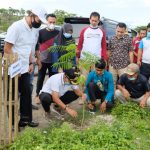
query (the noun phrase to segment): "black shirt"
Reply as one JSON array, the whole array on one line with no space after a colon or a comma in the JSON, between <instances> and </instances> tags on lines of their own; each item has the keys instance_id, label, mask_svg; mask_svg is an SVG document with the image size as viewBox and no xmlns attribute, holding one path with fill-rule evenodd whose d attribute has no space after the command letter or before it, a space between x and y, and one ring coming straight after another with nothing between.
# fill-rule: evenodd
<instances>
[{"instance_id":1,"label":"black shirt","mask_svg":"<svg viewBox=\"0 0 150 150\"><path fill-rule=\"evenodd\" d=\"M123 74L120 78L118 82L118 85L125 86L125 90L126 88L127 90L130 94L132 99L133 98L138 98L144 95L145 93L150 91L149 84L146 78L147 77L142 76L144 75L139 74L137 79L134 81L130 81L127 76L127 74Z\"/></svg>"}]
</instances>

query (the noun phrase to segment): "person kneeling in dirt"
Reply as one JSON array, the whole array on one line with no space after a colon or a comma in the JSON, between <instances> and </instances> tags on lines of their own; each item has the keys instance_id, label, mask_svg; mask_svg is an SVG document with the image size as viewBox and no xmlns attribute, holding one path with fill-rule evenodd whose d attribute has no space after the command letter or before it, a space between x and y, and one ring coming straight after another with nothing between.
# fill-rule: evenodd
<instances>
[{"instance_id":1,"label":"person kneeling in dirt","mask_svg":"<svg viewBox=\"0 0 150 150\"><path fill-rule=\"evenodd\" d=\"M86 88L87 100L88 104L87 106L90 112L94 113L96 110L96 103L95 105L96 99L101 99L100 110L101 112L105 112L106 108L112 108L114 103L114 85L113 78L111 73L105 70L106 66L106 62L101 58L95 65L95 70L91 71L88 75L86 82Z\"/></svg>"},{"instance_id":2,"label":"person kneeling in dirt","mask_svg":"<svg viewBox=\"0 0 150 150\"><path fill-rule=\"evenodd\" d=\"M125 103L129 101L129 100L134 101L139 103L142 108L146 106L146 105L150 106L150 89L149 84L146 78L146 77L141 74L140 73L139 66L136 64L133 63L129 64L125 73L120 78L117 84L117 88L118 88L115 93L115 97L121 101L123 103Z\"/></svg>"},{"instance_id":3,"label":"person kneeling in dirt","mask_svg":"<svg viewBox=\"0 0 150 150\"><path fill-rule=\"evenodd\" d=\"M73 117L77 117L77 112L73 109L66 105L77 99L80 97L82 97L83 102L84 101L86 100L86 96L79 88L77 84L77 78L79 77L79 73L76 69L72 68L72 69L65 70L63 73L59 73L52 76L47 80L42 89L40 92L39 98L40 98L42 105L45 111L45 117L50 119L50 104L51 106L53 102L54 103L64 110L70 115Z\"/></svg>"}]
</instances>

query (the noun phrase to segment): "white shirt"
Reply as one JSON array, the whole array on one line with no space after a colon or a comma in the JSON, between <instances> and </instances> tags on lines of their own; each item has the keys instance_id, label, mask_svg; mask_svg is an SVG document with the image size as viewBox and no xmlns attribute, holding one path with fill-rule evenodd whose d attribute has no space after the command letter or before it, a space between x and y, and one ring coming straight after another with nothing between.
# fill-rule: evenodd
<instances>
[{"instance_id":1,"label":"white shirt","mask_svg":"<svg viewBox=\"0 0 150 150\"><path fill-rule=\"evenodd\" d=\"M71 89L74 90L74 89L78 89L80 88L76 85L74 85L68 84L70 85L65 85L63 78L64 77L64 73L60 73L56 74L52 76L47 80L42 89L40 92L40 93L43 92L47 93L52 94L53 90L54 92L58 92L59 93L59 97L63 96L65 93Z\"/></svg>"},{"instance_id":2,"label":"white shirt","mask_svg":"<svg viewBox=\"0 0 150 150\"><path fill-rule=\"evenodd\" d=\"M85 52L92 52L90 53L94 54L98 56L101 56L101 52L102 48L101 45L103 34L102 30L100 28L94 29L93 29L89 27L85 30L84 35L84 39L82 51L81 50L81 57L83 57L83 54L82 53Z\"/></svg>"},{"instance_id":3,"label":"white shirt","mask_svg":"<svg viewBox=\"0 0 150 150\"><path fill-rule=\"evenodd\" d=\"M19 57L21 61L22 67L21 74L28 72L29 66L29 57L31 53L31 50L35 42L35 34L32 28L30 28L25 19L24 17L23 19L16 22L11 25L8 29L7 34L5 40L7 42L13 44L12 50L14 53L18 53Z\"/></svg>"},{"instance_id":4,"label":"white shirt","mask_svg":"<svg viewBox=\"0 0 150 150\"><path fill-rule=\"evenodd\" d=\"M35 62L35 51L36 45L38 41L39 33L40 28L36 29L37 28L32 28L33 31L35 35L34 38L34 43L33 43L31 51L32 55L33 62Z\"/></svg>"},{"instance_id":5,"label":"white shirt","mask_svg":"<svg viewBox=\"0 0 150 150\"><path fill-rule=\"evenodd\" d=\"M142 39L143 43L143 51L142 58L142 62L149 64L150 64L150 39L144 38Z\"/></svg>"}]
</instances>

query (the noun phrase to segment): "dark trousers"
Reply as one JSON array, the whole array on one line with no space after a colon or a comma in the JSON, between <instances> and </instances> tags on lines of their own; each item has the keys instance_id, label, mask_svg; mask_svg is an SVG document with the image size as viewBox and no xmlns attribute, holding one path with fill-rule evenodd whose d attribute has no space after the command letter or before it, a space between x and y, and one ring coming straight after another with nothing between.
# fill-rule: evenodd
<instances>
[{"instance_id":1,"label":"dark trousers","mask_svg":"<svg viewBox=\"0 0 150 150\"><path fill-rule=\"evenodd\" d=\"M148 81L150 77L150 64L144 63L142 61L142 64L140 68L140 73L146 77Z\"/></svg>"},{"instance_id":2,"label":"dark trousers","mask_svg":"<svg viewBox=\"0 0 150 150\"><path fill-rule=\"evenodd\" d=\"M49 77L54 74L56 73L52 72L52 64L50 63L43 63L42 61L42 66L40 70L38 72L38 77L37 82L36 93L38 97L39 93L43 86L43 84L46 74L47 68L48 70Z\"/></svg>"},{"instance_id":3,"label":"dark trousers","mask_svg":"<svg viewBox=\"0 0 150 150\"><path fill-rule=\"evenodd\" d=\"M97 98L98 99L102 99L101 100L102 103L105 99L105 97L107 93L103 91L100 91L99 87L95 84L92 82L90 82L88 86L88 91L91 102L95 102ZM114 104L113 98L111 102L107 102L106 108L107 107L108 108L112 108Z\"/></svg>"},{"instance_id":4,"label":"dark trousers","mask_svg":"<svg viewBox=\"0 0 150 150\"><path fill-rule=\"evenodd\" d=\"M31 96L30 83L30 74L28 73L24 73L26 74L22 74L20 78L19 76L19 84L20 100L20 121L27 122L31 122L32 120L32 104L31 106L32 100Z\"/></svg>"},{"instance_id":5,"label":"dark trousers","mask_svg":"<svg viewBox=\"0 0 150 150\"><path fill-rule=\"evenodd\" d=\"M45 112L49 112L50 110L50 106L52 102L53 102L52 97L50 94L42 92L39 96L40 99L43 107L45 111ZM74 91L67 91L64 95L60 97L61 101L65 104L68 104L77 99L78 99L78 97L75 93Z\"/></svg>"}]
</instances>

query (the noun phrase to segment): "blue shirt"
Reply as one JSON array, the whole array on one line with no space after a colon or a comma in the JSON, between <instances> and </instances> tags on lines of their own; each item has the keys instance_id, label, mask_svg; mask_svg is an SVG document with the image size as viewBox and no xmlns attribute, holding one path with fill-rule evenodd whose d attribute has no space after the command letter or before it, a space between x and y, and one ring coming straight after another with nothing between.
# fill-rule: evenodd
<instances>
[{"instance_id":1,"label":"blue shirt","mask_svg":"<svg viewBox=\"0 0 150 150\"><path fill-rule=\"evenodd\" d=\"M144 45L143 40L141 40L139 45L139 49L143 49ZM142 39L150 40L150 38L146 37Z\"/></svg>"},{"instance_id":2,"label":"blue shirt","mask_svg":"<svg viewBox=\"0 0 150 150\"><path fill-rule=\"evenodd\" d=\"M95 71L91 71L88 75L86 83L86 87L85 92L87 96L87 101L90 101L88 90L88 86L90 82L94 82L94 84L98 85L96 84L100 81L102 84L104 92L106 92L106 94L105 101L110 102L112 101L114 94L114 83L113 78L111 73L105 70L102 75L97 75L96 71L94 70Z\"/></svg>"}]
</instances>

